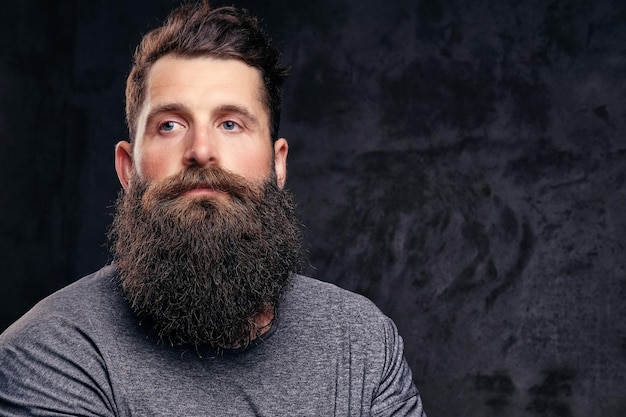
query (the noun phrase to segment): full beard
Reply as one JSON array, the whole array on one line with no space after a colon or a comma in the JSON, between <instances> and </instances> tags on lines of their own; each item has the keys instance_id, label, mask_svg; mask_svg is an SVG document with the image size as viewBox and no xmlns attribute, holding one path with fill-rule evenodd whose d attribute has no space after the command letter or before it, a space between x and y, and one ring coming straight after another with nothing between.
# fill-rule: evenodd
<instances>
[{"instance_id":1,"label":"full beard","mask_svg":"<svg viewBox=\"0 0 626 417\"><path fill-rule=\"evenodd\" d=\"M121 288L136 314L151 327L161 341L174 345L238 347L247 345L257 334L255 316L266 314L272 316L294 273L302 267L302 242L301 227L294 214L294 206L290 193L278 188L274 175L262 184L253 184L241 177L218 168L201 169L191 168L171 177L146 183L134 171L129 190L120 194L116 204L116 214L109 233L114 261L118 268ZM212 196L180 196L185 192L199 187L208 187L220 193Z\"/></svg>"}]
</instances>

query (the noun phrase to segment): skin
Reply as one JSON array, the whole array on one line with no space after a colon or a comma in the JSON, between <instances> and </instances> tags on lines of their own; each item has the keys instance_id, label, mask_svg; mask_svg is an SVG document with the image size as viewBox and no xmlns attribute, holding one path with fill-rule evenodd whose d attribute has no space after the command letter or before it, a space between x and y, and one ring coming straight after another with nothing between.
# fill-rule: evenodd
<instances>
[{"instance_id":1,"label":"skin","mask_svg":"<svg viewBox=\"0 0 626 417\"><path fill-rule=\"evenodd\" d=\"M130 188L133 169L148 182L172 176L191 166L207 167L212 164L239 175L258 185L263 183L274 168L279 188L284 188L286 176L287 141L282 137L272 144L269 126L269 113L262 100L262 80L259 71L241 61L232 59L216 59L208 57L184 58L167 55L155 61L148 75L146 99L138 118L137 134L131 143L127 141L118 142L115 149L115 166L121 185L126 189ZM273 318L273 311L267 311L252 318L260 330L250 338L263 334ZM216 191L206 188L199 188L189 192L180 198L221 198Z\"/></svg>"}]
</instances>

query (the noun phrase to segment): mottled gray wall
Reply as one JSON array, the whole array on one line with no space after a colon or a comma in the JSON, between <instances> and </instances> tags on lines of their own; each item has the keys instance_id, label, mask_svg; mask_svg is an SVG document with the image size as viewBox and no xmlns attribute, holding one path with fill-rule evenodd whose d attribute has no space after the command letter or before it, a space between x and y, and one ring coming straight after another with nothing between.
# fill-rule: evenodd
<instances>
[{"instance_id":1,"label":"mottled gray wall","mask_svg":"<svg viewBox=\"0 0 626 417\"><path fill-rule=\"evenodd\" d=\"M581 1L365 1L269 2L239 1L262 18L293 70L286 88L282 132L290 141L289 186L296 194L310 247L309 274L367 295L395 320L405 340L406 353L430 416L626 416L626 274L625 270L626 212L626 3L617 0ZM4 3L5 21L0 28L0 170L3 180L0 231L0 324L3 329L37 299L107 262L104 233L118 187L113 168L113 145L125 136L123 120L123 85L132 50L143 32L156 25L175 2L165 0L124 2L67 0L53 4Z\"/></svg>"}]
</instances>

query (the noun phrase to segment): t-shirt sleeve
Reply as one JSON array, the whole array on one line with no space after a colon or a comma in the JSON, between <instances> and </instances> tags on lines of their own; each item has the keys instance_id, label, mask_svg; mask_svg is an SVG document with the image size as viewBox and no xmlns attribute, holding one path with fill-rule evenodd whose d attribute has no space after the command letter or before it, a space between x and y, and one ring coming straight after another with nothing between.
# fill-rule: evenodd
<instances>
[{"instance_id":1,"label":"t-shirt sleeve","mask_svg":"<svg viewBox=\"0 0 626 417\"><path fill-rule=\"evenodd\" d=\"M422 407L421 399L412 379L412 374L404 355L404 348L402 338L398 333L395 325L390 319L386 318L384 325L385 357L385 362L379 387L373 399L371 411L371 416L411 416L426 417Z\"/></svg>"},{"instance_id":2,"label":"t-shirt sleeve","mask_svg":"<svg viewBox=\"0 0 626 417\"><path fill-rule=\"evenodd\" d=\"M0 336L0 415L10 417L19 416L115 416L113 398L107 375L105 363L93 341L80 326L61 316L31 313L17 322Z\"/></svg>"}]
</instances>

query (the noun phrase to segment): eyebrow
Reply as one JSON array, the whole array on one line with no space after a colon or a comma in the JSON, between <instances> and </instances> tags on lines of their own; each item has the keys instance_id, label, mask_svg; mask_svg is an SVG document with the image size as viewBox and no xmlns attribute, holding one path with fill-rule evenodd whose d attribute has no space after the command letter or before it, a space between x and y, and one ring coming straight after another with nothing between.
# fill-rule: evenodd
<instances>
[{"instance_id":1,"label":"eyebrow","mask_svg":"<svg viewBox=\"0 0 626 417\"><path fill-rule=\"evenodd\" d=\"M186 107L179 103L168 103L161 105L155 107L155 108L151 109L147 116L146 121L147 126L151 125L153 120L158 116L165 113L174 113L183 111Z\"/></svg>"},{"instance_id":2,"label":"eyebrow","mask_svg":"<svg viewBox=\"0 0 626 417\"><path fill-rule=\"evenodd\" d=\"M246 108L238 105L226 104L227 105L222 105L217 108L216 111L217 114L222 114L233 113L238 115L246 119L250 123L256 125L260 124L258 117L253 114L253 113Z\"/></svg>"},{"instance_id":3,"label":"eyebrow","mask_svg":"<svg viewBox=\"0 0 626 417\"><path fill-rule=\"evenodd\" d=\"M256 125L260 124L258 117L245 107L233 104L226 104L218 107L215 111L216 114L225 114L232 113L244 118L250 123ZM178 113L186 110L186 108L183 104L177 103L165 103L167 104L158 105L149 112L146 119L146 124L150 125L153 120L158 116L165 113Z\"/></svg>"}]
</instances>

